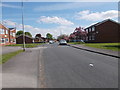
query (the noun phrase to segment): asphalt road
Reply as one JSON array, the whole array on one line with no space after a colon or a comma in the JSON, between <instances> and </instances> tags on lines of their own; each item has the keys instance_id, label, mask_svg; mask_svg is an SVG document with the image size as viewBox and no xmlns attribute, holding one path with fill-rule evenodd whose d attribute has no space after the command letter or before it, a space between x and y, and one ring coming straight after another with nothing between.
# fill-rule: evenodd
<instances>
[{"instance_id":1,"label":"asphalt road","mask_svg":"<svg viewBox=\"0 0 120 90\"><path fill-rule=\"evenodd\" d=\"M108 56L98 54L73 48L68 46L59 46L56 44L46 45L47 49L46 48L43 52L43 58L44 76L40 78L44 78L45 79L40 81L44 83L44 85L40 85L44 88L44 87L49 88L118 88L118 60L119 59Z\"/></svg>"},{"instance_id":2,"label":"asphalt road","mask_svg":"<svg viewBox=\"0 0 120 90\"><path fill-rule=\"evenodd\" d=\"M3 84L2 82L4 88L117 88L118 86L118 59L116 58L111 57L90 52L81 50L67 46L60 46L57 44L46 44L46 45L31 49L27 49L26 52L24 52L16 56L4 64L2 67L3 73L2 71L3 78L2 76L3 82Z\"/></svg>"}]
</instances>

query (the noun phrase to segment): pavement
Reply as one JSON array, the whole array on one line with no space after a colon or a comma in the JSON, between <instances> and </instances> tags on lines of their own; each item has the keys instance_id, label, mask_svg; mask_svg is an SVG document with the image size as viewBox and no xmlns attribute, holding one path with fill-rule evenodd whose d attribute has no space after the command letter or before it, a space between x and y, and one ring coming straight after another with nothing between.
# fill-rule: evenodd
<instances>
[{"instance_id":1,"label":"pavement","mask_svg":"<svg viewBox=\"0 0 120 90\"><path fill-rule=\"evenodd\" d=\"M14 57L4 64L2 66L2 87L5 88L37 88L39 87L38 83L39 84L38 82L39 78L38 80L39 76L39 68L38 70L39 65L39 61L41 57L40 53L42 52L42 48L28 48L30 49L26 49L26 51L21 53Z\"/></svg>"},{"instance_id":2,"label":"pavement","mask_svg":"<svg viewBox=\"0 0 120 90\"><path fill-rule=\"evenodd\" d=\"M17 47L7 46L2 46L1 53L4 54L12 52L19 50L23 50L22 49L21 47Z\"/></svg>"},{"instance_id":3,"label":"pavement","mask_svg":"<svg viewBox=\"0 0 120 90\"><path fill-rule=\"evenodd\" d=\"M119 54L120 52L111 50L103 49L96 48L84 46L85 45L80 45L68 44L69 46L83 50L89 51L92 52L101 54L114 57L119 58L120 58Z\"/></svg>"},{"instance_id":4,"label":"pavement","mask_svg":"<svg viewBox=\"0 0 120 90\"><path fill-rule=\"evenodd\" d=\"M96 53L89 52L87 51L74 48L73 47L55 44L45 44L44 46L40 46L36 48L31 49L27 49L26 52L21 53L14 57L4 64L3 64L2 68L3 72L2 71L3 79L3 87L6 88L118 88L118 60L117 58L104 55Z\"/></svg>"}]
</instances>

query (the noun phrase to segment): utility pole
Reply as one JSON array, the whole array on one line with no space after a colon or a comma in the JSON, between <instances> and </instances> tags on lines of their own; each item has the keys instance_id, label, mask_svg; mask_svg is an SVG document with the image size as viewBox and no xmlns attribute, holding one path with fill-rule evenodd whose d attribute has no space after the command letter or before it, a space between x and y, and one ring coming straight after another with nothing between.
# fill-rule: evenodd
<instances>
[{"instance_id":1,"label":"utility pole","mask_svg":"<svg viewBox=\"0 0 120 90\"><path fill-rule=\"evenodd\" d=\"M24 26L24 13L23 9L24 11L23 0L22 1L21 5L22 7L22 23L23 35L23 51L25 51L25 39Z\"/></svg>"}]
</instances>

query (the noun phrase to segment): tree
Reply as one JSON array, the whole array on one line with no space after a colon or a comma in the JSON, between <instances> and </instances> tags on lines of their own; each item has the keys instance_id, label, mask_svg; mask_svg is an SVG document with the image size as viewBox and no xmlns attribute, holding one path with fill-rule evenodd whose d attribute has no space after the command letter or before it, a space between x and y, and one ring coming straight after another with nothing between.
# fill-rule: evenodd
<instances>
[{"instance_id":1,"label":"tree","mask_svg":"<svg viewBox=\"0 0 120 90\"><path fill-rule=\"evenodd\" d=\"M63 39L68 41L69 37L68 35L64 34L61 35L57 37L58 40Z\"/></svg>"},{"instance_id":2,"label":"tree","mask_svg":"<svg viewBox=\"0 0 120 90\"><path fill-rule=\"evenodd\" d=\"M35 38L41 38L41 34L36 34Z\"/></svg>"},{"instance_id":3,"label":"tree","mask_svg":"<svg viewBox=\"0 0 120 90\"><path fill-rule=\"evenodd\" d=\"M76 28L72 34L71 32L69 39L73 41L73 40L77 41L86 40L87 32L81 27L77 28Z\"/></svg>"},{"instance_id":4,"label":"tree","mask_svg":"<svg viewBox=\"0 0 120 90\"><path fill-rule=\"evenodd\" d=\"M48 33L46 34L46 38L50 40L50 39L54 39L53 38L52 34Z\"/></svg>"},{"instance_id":5,"label":"tree","mask_svg":"<svg viewBox=\"0 0 120 90\"><path fill-rule=\"evenodd\" d=\"M17 31L16 36L18 36L23 35L23 31L21 30L19 31Z\"/></svg>"},{"instance_id":6,"label":"tree","mask_svg":"<svg viewBox=\"0 0 120 90\"><path fill-rule=\"evenodd\" d=\"M23 31L21 30L19 31L17 31L16 36L18 36L23 35ZM25 35L27 35L31 37L32 37L31 33L29 32L25 32Z\"/></svg>"},{"instance_id":7,"label":"tree","mask_svg":"<svg viewBox=\"0 0 120 90\"><path fill-rule=\"evenodd\" d=\"M28 36L32 37L31 33L29 32L25 32L25 35L29 35Z\"/></svg>"}]
</instances>

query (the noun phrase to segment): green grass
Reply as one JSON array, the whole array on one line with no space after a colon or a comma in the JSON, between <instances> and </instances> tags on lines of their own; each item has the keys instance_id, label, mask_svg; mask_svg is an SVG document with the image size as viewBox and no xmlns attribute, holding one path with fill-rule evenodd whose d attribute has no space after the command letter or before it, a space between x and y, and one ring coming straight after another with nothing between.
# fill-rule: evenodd
<instances>
[{"instance_id":1,"label":"green grass","mask_svg":"<svg viewBox=\"0 0 120 90\"><path fill-rule=\"evenodd\" d=\"M13 52L1 55L0 56L0 64L2 64L6 62L13 57L22 52L23 52L23 50L19 50L14 52Z\"/></svg>"},{"instance_id":2,"label":"green grass","mask_svg":"<svg viewBox=\"0 0 120 90\"><path fill-rule=\"evenodd\" d=\"M45 44L43 43L34 43L32 44L25 44L26 49L27 48L31 48L36 47L39 45ZM12 45L5 45L8 46L18 46L23 47L23 44L16 44Z\"/></svg>"},{"instance_id":3,"label":"green grass","mask_svg":"<svg viewBox=\"0 0 120 90\"><path fill-rule=\"evenodd\" d=\"M76 44L74 45L81 44L85 44L82 42L69 42L69 44Z\"/></svg>"},{"instance_id":4,"label":"green grass","mask_svg":"<svg viewBox=\"0 0 120 90\"><path fill-rule=\"evenodd\" d=\"M107 49L115 51L120 51L120 43L90 43L86 44L83 44L83 45L96 48Z\"/></svg>"},{"instance_id":5,"label":"green grass","mask_svg":"<svg viewBox=\"0 0 120 90\"><path fill-rule=\"evenodd\" d=\"M80 45L79 44L90 47L98 48L102 49L106 49L116 51L120 51L120 43L83 43L77 42L73 42L69 44L74 44L78 45L76 44Z\"/></svg>"}]
</instances>

